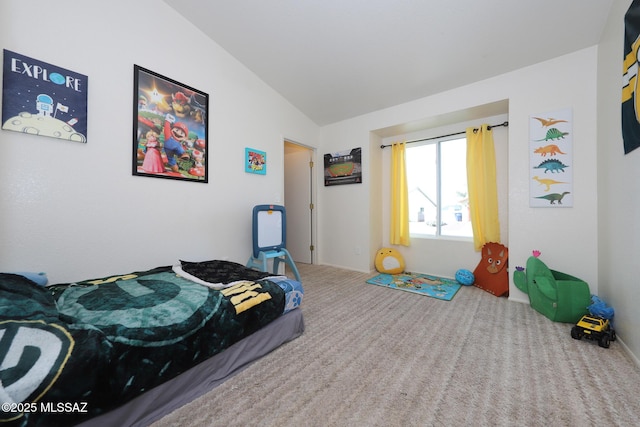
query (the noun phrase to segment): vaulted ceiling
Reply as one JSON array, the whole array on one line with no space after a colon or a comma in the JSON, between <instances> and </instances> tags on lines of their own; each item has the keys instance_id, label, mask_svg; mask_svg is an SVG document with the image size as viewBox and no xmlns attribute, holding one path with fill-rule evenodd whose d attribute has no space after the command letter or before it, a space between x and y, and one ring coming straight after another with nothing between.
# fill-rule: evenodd
<instances>
[{"instance_id":1,"label":"vaulted ceiling","mask_svg":"<svg viewBox=\"0 0 640 427\"><path fill-rule=\"evenodd\" d=\"M206 0L163 0L320 126L329 124L482 80L594 45L599 42L613 0L546 0L524 1L502 0Z\"/></svg>"}]
</instances>

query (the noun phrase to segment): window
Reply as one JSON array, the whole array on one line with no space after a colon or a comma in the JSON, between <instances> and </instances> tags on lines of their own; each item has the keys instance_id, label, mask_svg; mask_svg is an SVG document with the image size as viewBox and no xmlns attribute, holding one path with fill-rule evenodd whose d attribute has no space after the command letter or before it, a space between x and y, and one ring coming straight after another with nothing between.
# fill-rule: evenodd
<instances>
[{"instance_id":1,"label":"window","mask_svg":"<svg viewBox=\"0 0 640 427\"><path fill-rule=\"evenodd\" d=\"M407 183L409 192L410 232L412 236L440 236L473 237L469 215L466 164L466 138L444 139L415 143L407 145L406 154Z\"/></svg>"}]
</instances>

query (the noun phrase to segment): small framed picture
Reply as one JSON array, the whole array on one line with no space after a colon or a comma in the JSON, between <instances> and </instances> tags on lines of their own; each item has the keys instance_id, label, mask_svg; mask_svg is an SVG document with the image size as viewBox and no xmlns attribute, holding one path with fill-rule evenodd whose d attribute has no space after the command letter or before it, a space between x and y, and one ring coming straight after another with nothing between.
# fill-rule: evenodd
<instances>
[{"instance_id":1,"label":"small framed picture","mask_svg":"<svg viewBox=\"0 0 640 427\"><path fill-rule=\"evenodd\" d=\"M362 183L362 174L361 147L351 149L332 153L324 154L324 176L325 186L329 186L351 184L357 184Z\"/></svg>"},{"instance_id":2,"label":"small framed picture","mask_svg":"<svg viewBox=\"0 0 640 427\"><path fill-rule=\"evenodd\" d=\"M136 65L134 69L133 136L133 175L172 179L208 183L208 94Z\"/></svg>"},{"instance_id":3,"label":"small framed picture","mask_svg":"<svg viewBox=\"0 0 640 427\"><path fill-rule=\"evenodd\" d=\"M265 175L266 173L267 163L266 152L258 150L251 148L245 148L245 172L249 173Z\"/></svg>"}]
</instances>

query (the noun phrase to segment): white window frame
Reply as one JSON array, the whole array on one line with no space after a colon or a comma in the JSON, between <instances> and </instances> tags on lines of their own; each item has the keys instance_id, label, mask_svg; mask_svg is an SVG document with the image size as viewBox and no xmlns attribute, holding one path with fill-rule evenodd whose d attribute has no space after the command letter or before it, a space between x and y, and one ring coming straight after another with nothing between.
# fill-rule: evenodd
<instances>
[{"instance_id":1,"label":"white window frame","mask_svg":"<svg viewBox=\"0 0 640 427\"><path fill-rule=\"evenodd\" d=\"M473 241L473 236L465 236L442 234L442 171L441 145L449 141L458 140L466 140L465 134L457 134L440 137L412 143L407 148L406 157L410 155L411 148L427 145L435 145L436 171L436 221L435 234L427 234L411 231L410 225L410 238L436 239L466 241ZM466 155L464 161L466 165ZM466 174L466 166L465 167ZM468 187L467 192L468 195Z\"/></svg>"}]
</instances>

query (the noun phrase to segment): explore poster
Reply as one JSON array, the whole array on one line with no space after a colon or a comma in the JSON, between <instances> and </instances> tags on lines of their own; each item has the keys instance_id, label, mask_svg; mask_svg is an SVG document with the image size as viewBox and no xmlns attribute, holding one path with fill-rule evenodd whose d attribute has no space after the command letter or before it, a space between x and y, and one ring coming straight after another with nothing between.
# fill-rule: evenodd
<instances>
[{"instance_id":1,"label":"explore poster","mask_svg":"<svg viewBox=\"0 0 640 427\"><path fill-rule=\"evenodd\" d=\"M2 113L2 129L30 134L86 143L87 139L87 101L88 77L84 75L41 61L4 49Z\"/></svg>"}]
</instances>

